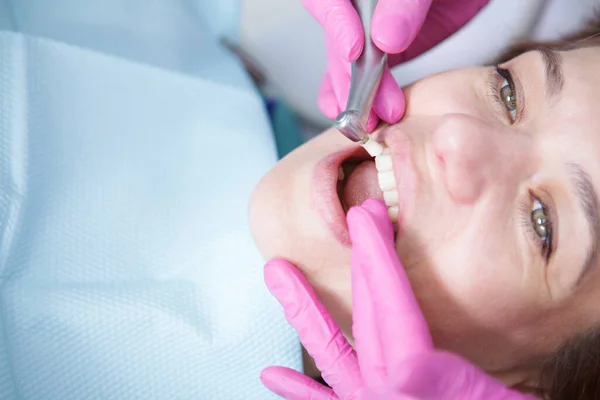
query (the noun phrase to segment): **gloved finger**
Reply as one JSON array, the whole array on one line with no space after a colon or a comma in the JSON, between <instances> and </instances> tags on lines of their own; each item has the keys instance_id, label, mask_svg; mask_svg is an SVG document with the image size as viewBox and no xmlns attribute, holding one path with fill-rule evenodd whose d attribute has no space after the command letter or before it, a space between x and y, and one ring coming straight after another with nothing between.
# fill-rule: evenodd
<instances>
[{"instance_id":1,"label":"gloved finger","mask_svg":"<svg viewBox=\"0 0 600 400\"><path fill-rule=\"evenodd\" d=\"M363 269L358 266L365 261L360 251L356 252L355 248L360 250L360 244L354 241L355 237L353 239L351 264L353 325L353 332L359 365L363 378L363 383L370 389L385 387L386 363L384 354L386 350L377 333L377 321L372 309L372 299L364 276ZM351 235L355 229L369 229L368 226L359 226L361 219L354 218L356 212L366 212L370 214L386 235L393 235L393 228L390 223L385 205L379 201L367 200L359 207L350 208L347 218Z\"/></svg>"},{"instance_id":2,"label":"gloved finger","mask_svg":"<svg viewBox=\"0 0 600 400\"><path fill-rule=\"evenodd\" d=\"M360 389L362 382L355 352L342 334L336 323L319 300L308 282L299 270L286 261L274 259L268 262L264 269L265 281L269 290L277 299L283 307L287 321L294 327L307 351L314 359L318 368L322 372L323 378L333 389L340 398L344 399L353 395Z\"/></svg>"},{"instance_id":3,"label":"gloved finger","mask_svg":"<svg viewBox=\"0 0 600 400\"><path fill-rule=\"evenodd\" d=\"M379 0L374 13L371 26L371 36L374 43L383 51L392 54L402 53L412 43L419 32L424 22L432 2L432 0Z\"/></svg>"},{"instance_id":4,"label":"gloved finger","mask_svg":"<svg viewBox=\"0 0 600 400\"><path fill-rule=\"evenodd\" d=\"M328 60L328 70L331 81L333 92L340 110L344 110L346 108L349 92L351 80L351 63L343 61L342 59L331 54L334 51L330 49L335 45L329 39L327 44Z\"/></svg>"},{"instance_id":5,"label":"gloved finger","mask_svg":"<svg viewBox=\"0 0 600 400\"><path fill-rule=\"evenodd\" d=\"M320 384L308 376L286 367L269 367L262 371L260 378L262 383L271 391L277 395L287 400L338 400L332 389Z\"/></svg>"},{"instance_id":6,"label":"gloved finger","mask_svg":"<svg viewBox=\"0 0 600 400\"><path fill-rule=\"evenodd\" d=\"M345 110L347 105L349 93L350 85L350 78L340 73L335 73L335 72L331 74L331 79L334 96L338 105L339 111Z\"/></svg>"},{"instance_id":7,"label":"gloved finger","mask_svg":"<svg viewBox=\"0 0 600 400\"><path fill-rule=\"evenodd\" d=\"M337 100L334 93L332 85L331 77L328 70L325 75L319 91L318 100L318 106L321 112L328 118L333 120L338 116L341 111Z\"/></svg>"},{"instance_id":8,"label":"gloved finger","mask_svg":"<svg viewBox=\"0 0 600 400\"><path fill-rule=\"evenodd\" d=\"M417 355L403 362L398 369L391 372L396 380L394 388L409 396L420 399L492 399L515 400L533 400L534 398L510 389L501 382L488 375L467 361L454 354L443 352L437 352L428 356Z\"/></svg>"},{"instance_id":9,"label":"gloved finger","mask_svg":"<svg viewBox=\"0 0 600 400\"><path fill-rule=\"evenodd\" d=\"M365 386L372 389L385 387L386 367L385 358L384 354L385 350L378 336L374 335L373 329L376 325L375 315L372 312L370 304L372 300L362 272L362 268L355 268L357 261L352 260L351 287L352 285L352 329L357 358Z\"/></svg>"},{"instance_id":10,"label":"gloved finger","mask_svg":"<svg viewBox=\"0 0 600 400\"><path fill-rule=\"evenodd\" d=\"M367 122L366 127L365 127L367 132L370 133L378 126L379 122L379 118L376 113L374 109L371 109Z\"/></svg>"},{"instance_id":11,"label":"gloved finger","mask_svg":"<svg viewBox=\"0 0 600 400\"><path fill-rule=\"evenodd\" d=\"M336 54L344 60L350 62L355 61L360 55L364 46L364 34L361 21L356 11L349 0L301 0L304 6L324 29L327 40L331 40L335 45Z\"/></svg>"},{"instance_id":12,"label":"gloved finger","mask_svg":"<svg viewBox=\"0 0 600 400\"><path fill-rule=\"evenodd\" d=\"M390 55L388 59L388 65L393 66L412 59L429 50L449 37L460 29L467 23L473 19L489 2L489 0L473 0L461 1L460 7L457 7L458 0L456 1L435 2L431 7L417 36L407 49L400 54Z\"/></svg>"},{"instance_id":13,"label":"gloved finger","mask_svg":"<svg viewBox=\"0 0 600 400\"><path fill-rule=\"evenodd\" d=\"M379 88L373 103L373 108L379 117L380 118L390 124L395 124L401 119L404 114L406 104L404 94L391 73L390 69L386 67L383 74Z\"/></svg>"},{"instance_id":14,"label":"gloved finger","mask_svg":"<svg viewBox=\"0 0 600 400\"><path fill-rule=\"evenodd\" d=\"M387 210L382 202L375 200L368 200L360 207L355 207L349 210L347 218L352 245L352 271L359 269L366 283L372 301L363 307L370 307L365 312L371 313L375 322L372 326L364 327L360 334L379 340L385 347L386 366L392 365L399 358L415 353L422 353L433 348L431 337L428 328L403 267L397 256L391 221L387 218Z\"/></svg>"}]
</instances>

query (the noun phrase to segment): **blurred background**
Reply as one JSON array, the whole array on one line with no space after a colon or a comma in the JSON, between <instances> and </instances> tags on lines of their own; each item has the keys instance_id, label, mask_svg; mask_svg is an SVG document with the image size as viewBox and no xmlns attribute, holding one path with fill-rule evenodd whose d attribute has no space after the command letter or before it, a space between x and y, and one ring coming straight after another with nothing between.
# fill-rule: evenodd
<instances>
[{"instance_id":1,"label":"blurred background","mask_svg":"<svg viewBox=\"0 0 600 400\"><path fill-rule=\"evenodd\" d=\"M326 65L324 38L321 28L303 8L300 0L242 0L240 46L260 64L270 83L275 86L283 98L298 115L307 132L319 131L331 123L318 111L316 99ZM551 40L578 29L600 4L599 0L491 0L487 7L460 31L435 48L417 58L394 69L393 74L400 85L406 85L425 76L445 70L486 63L509 45L524 38L531 37L542 40Z\"/></svg>"},{"instance_id":2,"label":"blurred background","mask_svg":"<svg viewBox=\"0 0 600 400\"><path fill-rule=\"evenodd\" d=\"M323 30L304 9L300 0L108 0L96 1L64 0L0 0L0 29L32 34L167 68L200 75L221 68L218 57L227 57L214 49L207 37L222 39L251 65L277 131L292 142L289 148L329 126L331 122L319 112L316 99L326 65ZM486 63L509 45L523 38L530 37L542 40L553 39L577 29L599 5L600 0L491 0L488 6L459 32L423 55L394 69L393 74L402 86L425 76L448 69ZM282 131L299 131L302 139L291 139L296 134ZM229 75L224 81L236 84Z\"/></svg>"}]
</instances>

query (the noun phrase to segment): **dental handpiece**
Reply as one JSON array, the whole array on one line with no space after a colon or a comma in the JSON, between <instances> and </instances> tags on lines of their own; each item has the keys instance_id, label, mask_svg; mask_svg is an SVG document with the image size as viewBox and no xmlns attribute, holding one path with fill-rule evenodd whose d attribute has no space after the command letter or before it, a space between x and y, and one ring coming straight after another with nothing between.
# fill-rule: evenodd
<instances>
[{"instance_id":1,"label":"dental handpiece","mask_svg":"<svg viewBox=\"0 0 600 400\"><path fill-rule=\"evenodd\" d=\"M370 138L366 131L366 126L374 98L379 86L387 60L387 54L380 50L372 41L370 31L371 23L377 0L352 0L353 5L357 11L362 22L364 34L364 48L359 58L352 64L351 77L351 82L348 100L345 111L341 112L334 122L334 127L351 140L360 143L373 156L381 152L381 145Z\"/></svg>"}]
</instances>

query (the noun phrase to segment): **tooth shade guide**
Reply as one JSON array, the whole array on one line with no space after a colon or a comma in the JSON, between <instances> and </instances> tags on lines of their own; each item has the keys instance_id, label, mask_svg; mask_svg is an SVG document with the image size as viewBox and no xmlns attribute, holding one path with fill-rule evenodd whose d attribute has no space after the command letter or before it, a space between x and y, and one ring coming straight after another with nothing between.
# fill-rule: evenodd
<instances>
[{"instance_id":1,"label":"tooth shade guide","mask_svg":"<svg viewBox=\"0 0 600 400\"><path fill-rule=\"evenodd\" d=\"M369 138L368 134L361 144L364 149L368 152L371 157L376 157L382 154L384 148L380 143L373 139Z\"/></svg>"},{"instance_id":2,"label":"tooth shade guide","mask_svg":"<svg viewBox=\"0 0 600 400\"><path fill-rule=\"evenodd\" d=\"M397 190L396 188L396 184L395 177L393 171L384 171L382 172L378 171L378 179L379 185L380 187L383 192Z\"/></svg>"},{"instance_id":3,"label":"tooth shade guide","mask_svg":"<svg viewBox=\"0 0 600 400\"><path fill-rule=\"evenodd\" d=\"M378 181L379 186L383 193L383 199L388 211L388 215L394 226L394 231L398 233L399 201L399 197L395 175L393 169L393 161L388 148L382 146L381 150L377 156L375 156L375 163L377 171Z\"/></svg>"},{"instance_id":4,"label":"tooth shade guide","mask_svg":"<svg viewBox=\"0 0 600 400\"><path fill-rule=\"evenodd\" d=\"M398 220L399 208L398 206L390 206L392 207L388 207L388 215L392 221L392 222L397 223Z\"/></svg>"},{"instance_id":5,"label":"tooth shade guide","mask_svg":"<svg viewBox=\"0 0 600 400\"><path fill-rule=\"evenodd\" d=\"M399 205L398 192L397 190L392 190L390 191L385 191L383 192L384 200L385 204L389 206Z\"/></svg>"},{"instance_id":6,"label":"tooth shade guide","mask_svg":"<svg viewBox=\"0 0 600 400\"><path fill-rule=\"evenodd\" d=\"M378 171L390 171L393 169L391 155L389 155L389 150L385 147L382 153L382 154L376 157L375 158L376 167Z\"/></svg>"}]
</instances>

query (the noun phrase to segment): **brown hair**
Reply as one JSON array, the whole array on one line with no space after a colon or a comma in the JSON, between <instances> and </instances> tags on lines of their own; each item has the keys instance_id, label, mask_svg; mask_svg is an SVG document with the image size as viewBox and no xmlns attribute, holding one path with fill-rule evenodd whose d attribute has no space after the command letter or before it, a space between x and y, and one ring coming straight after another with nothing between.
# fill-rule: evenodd
<instances>
[{"instance_id":1,"label":"brown hair","mask_svg":"<svg viewBox=\"0 0 600 400\"><path fill-rule=\"evenodd\" d=\"M540 395L545 400L591 400L600 399L600 326L586 332L580 333L564 343L542 362L539 382L541 388ZM506 61L528 51L548 48L559 51L565 51L590 47L600 47L600 13L596 12L594 16L583 30L556 41L550 42L526 42L520 43L510 49L500 57L499 61Z\"/></svg>"},{"instance_id":2,"label":"brown hair","mask_svg":"<svg viewBox=\"0 0 600 400\"><path fill-rule=\"evenodd\" d=\"M547 388L544 398L551 400L577 400L600 399L600 328L596 328L571 339L550 356L543 365L541 380Z\"/></svg>"}]
</instances>

